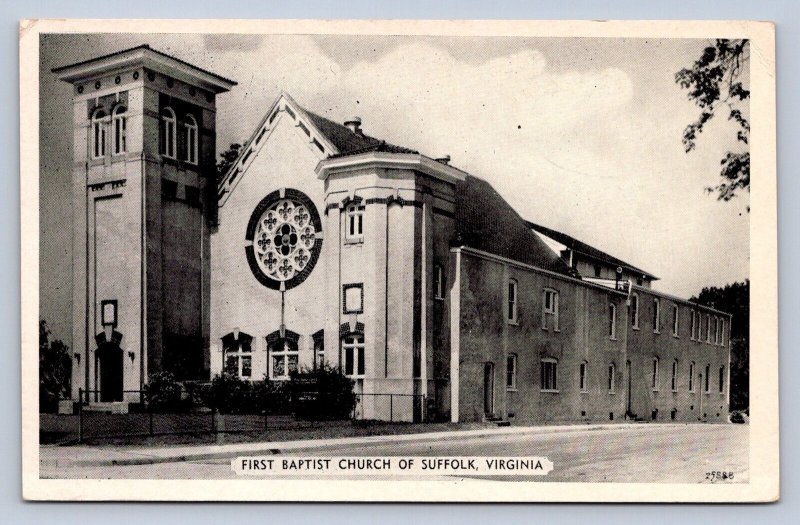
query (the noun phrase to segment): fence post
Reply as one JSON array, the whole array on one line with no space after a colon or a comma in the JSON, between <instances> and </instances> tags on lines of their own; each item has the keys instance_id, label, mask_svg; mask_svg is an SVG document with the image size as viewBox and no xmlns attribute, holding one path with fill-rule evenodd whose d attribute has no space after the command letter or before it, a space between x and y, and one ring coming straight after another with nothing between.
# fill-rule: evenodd
<instances>
[{"instance_id":1,"label":"fence post","mask_svg":"<svg viewBox=\"0 0 800 525\"><path fill-rule=\"evenodd\" d=\"M150 436L154 436L154 428L153 421L154 417L152 407L152 405L149 401L147 404L149 416L149 434Z\"/></svg>"},{"instance_id":2,"label":"fence post","mask_svg":"<svg viewBox=\"0 0 800 525\"><path fill-rule=\"evenodd\" d=\"M79 418L78 421L78 443L82 443L83 431L83 389L79 388L78 413Z\"/></svg>"}]
</instances>

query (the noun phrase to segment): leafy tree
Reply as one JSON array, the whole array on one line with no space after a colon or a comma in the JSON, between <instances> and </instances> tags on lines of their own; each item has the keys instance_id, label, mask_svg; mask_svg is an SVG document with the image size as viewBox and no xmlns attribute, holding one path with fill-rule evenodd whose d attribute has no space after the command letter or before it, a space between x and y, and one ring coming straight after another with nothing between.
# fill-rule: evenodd
<instances>
[{"instance_id":1,"label":"leafy tree","mask_svg":"<svg viewBox=\"0 0 800 525\"><path fill-rule=\"evenodd\" d=\"M731 409L747 409L749 402L749 279L742 282L737 282L721 287L705 287L698 296L692 297L690 301L707 306L732 314L730 341L731 345L730 384L730 401Z\"/></svg>"},{"instance_id":2,"label":"leafy tree","mask_svg":"<svg viewBox=\"0 0 800 525\"><path fill-rule=\"evenodd\" d=\"M69 399L71 392L71 384L72 362L66 345L60 340L50 340L52 334L48 328L45 320L40 320L39 359L40 411L56 411L59 399Z\"/></svg>"},{"instance_id":3,"label":"leafy tree","mask_svg":"<svg viewBox=\"0 0 800 525\"><path fill-rule=\"evenodd\" d=\"M729 151L721 161L721 183L715 187L705 188L709 193L718 192L718 200L729 201L741 190L749 191L750 179L750 156L748 147L749 141L750 125L743 108L750 96L750 91L744 87L741 77L745 65L749 59L749 40L737 40L717 39L713 45L705 48L700 58L689 68L685 68L676 73L675 80L682 88L688 90L688 96L701 110L700 117L685 128L682 141L687 153L695 149L698 136L718 111L727 112L728 120L734 121L737 126L737 141L745 147L741 152Z\"/></svg>"},{"instance_id":4,"label":"leafy tree","mask_svg":"<svg viewBox=\"0 0 800 525\"><path fill-rule=\"evenodd\" d=\"M239 156L242 144L234 143L230 145L228 149L220 154L220 159L216 165L217 171L217 177L216 181L218 185Z\"/></svg>"}]
</instances>

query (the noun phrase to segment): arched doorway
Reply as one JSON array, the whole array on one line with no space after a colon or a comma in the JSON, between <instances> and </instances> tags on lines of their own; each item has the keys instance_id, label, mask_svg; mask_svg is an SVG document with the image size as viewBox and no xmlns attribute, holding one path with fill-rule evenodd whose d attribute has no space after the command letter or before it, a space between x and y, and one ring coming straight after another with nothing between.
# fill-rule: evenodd
<instances>
[{"instance_id":1,"label":"arched doorway","mask_svg":"<svg viewBox=\"0 0 800 525\"><path fill-rule=\"evenodd\" d=\"M99 372L99 380L100 400L106 402L123 401L123 350L116 344L107 342L100 345L97 351L97 355Z\"/></svg>"},{"instance_id":2,"label":"arched doorway","mask_svg":"<svg viewBox=\"0 0 800 525\"><path fill-rule=\"evenodd\" d=\"M494 416L494 364L491 362L486 362L484 366L484 413L488 416Z\"/></svg>"}]
</instances>

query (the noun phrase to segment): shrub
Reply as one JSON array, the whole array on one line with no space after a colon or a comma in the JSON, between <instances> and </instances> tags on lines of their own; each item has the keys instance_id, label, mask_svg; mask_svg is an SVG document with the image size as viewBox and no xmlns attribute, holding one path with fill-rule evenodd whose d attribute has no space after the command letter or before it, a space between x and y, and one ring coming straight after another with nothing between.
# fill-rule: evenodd
<instances>
[{"instance_id":1,"label":"shrub","mask_svg":"<svg viewBox=\"0 0 800 525\"><path fill-rule=\"evenodd\" d=\"M214 377L210 384L203 386L198 392L201 403L205 406L223 414L251 414L260 413L264 411L263 390L259 383L255 383L232 376L225 374Z\"/></svg>"},{"instance_id":2,"label":"shrub","mask_svg":"<svg viewBox=\"0 0 800 525\"><path fill-rule=\"evenodd\" d=\"M149 408L154 411L159 412L180 411L187 408L182 401L182 388L181 384L171 372L159 372L149 375L147 384L144 387L144 392Z\"/></svg>"},{"instance_id":3,"label":"shrub","mask_svg":"<svg viewBox=\"0 0 800 525\"><path fill-rule=\"evenodd\" d=\"M61 340L51 340L51 333L44 320L40 320L39 331L39 376L40 412L56 412L59 400L70 398L71 386L72 360L67 347Z\"/></svg>"},{"instance_id":4,"label":"shrub","mask_svg":"<svg viewBox=\"0 0 800 525\"><path fill-rule=\"evenodd\" d=\"M291 375L290 383L291 397L297 416L308 420L325 420L348 419L352 413L355 403L355 397L353 391L353 381L344 375L340 368L334 368L326 365L315 370L304 369Z\"/></svg>"}]
</instances>

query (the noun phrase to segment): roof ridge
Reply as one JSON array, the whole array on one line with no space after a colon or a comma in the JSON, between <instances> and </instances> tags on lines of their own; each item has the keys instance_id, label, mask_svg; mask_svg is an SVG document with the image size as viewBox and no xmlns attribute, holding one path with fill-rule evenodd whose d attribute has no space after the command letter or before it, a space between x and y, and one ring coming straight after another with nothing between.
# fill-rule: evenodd
<instances>
[{"instance_id":1,"label":"roof ridge","mask_svg":"<svg viewBox=\"0 0 800 525\"><path fill-rule=\"evenodd\" d=\"M569 234L524 219L530 228L544 235L549 236L554 235L563 239L553 239L556 241L566 245L570 249L596 259L600 259L613 264L627 267L629 269L646 275L655 280L659 279L655 275L592 245L585 242ZM570 242L562 242L567 239ZM587 247L589 250L580 248ZM579 244L576 247L575 243Z\"/></svg>"}]
</instances>

